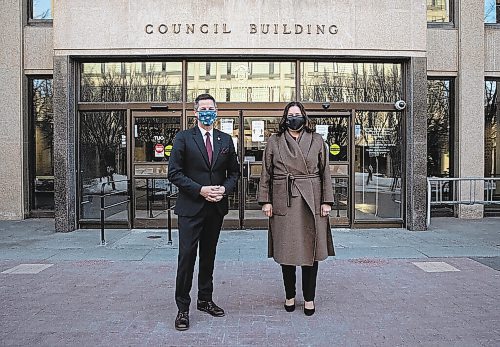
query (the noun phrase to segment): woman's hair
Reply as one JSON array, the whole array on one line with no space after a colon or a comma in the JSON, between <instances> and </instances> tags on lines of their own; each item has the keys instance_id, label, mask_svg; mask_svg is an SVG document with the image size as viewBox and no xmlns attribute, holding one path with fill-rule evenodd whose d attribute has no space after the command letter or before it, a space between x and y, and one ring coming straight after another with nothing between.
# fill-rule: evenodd
<instances>
[{"instance_id":1,"label":"woman's hair","mask_svg":"<svg viewBox=\"0 0 500 347\"><path fill-rule=\"evenodd\" d=\"M288 112L291 107L295 106L299 107L300 110L305 119L305 123L303 128L305 131L310 133L315 131L313 123L307 115L303 105L299 102L298 101L294 101L287 104L284 109L283 115L280 121L277 136L281 136L286 130L287 128L286 124Z\"/></svg>"}]
</instances>

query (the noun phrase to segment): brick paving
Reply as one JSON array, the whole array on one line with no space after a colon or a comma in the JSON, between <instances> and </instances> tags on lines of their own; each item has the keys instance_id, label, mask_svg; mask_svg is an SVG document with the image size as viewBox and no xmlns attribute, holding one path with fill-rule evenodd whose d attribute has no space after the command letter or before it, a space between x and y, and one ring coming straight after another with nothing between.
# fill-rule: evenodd
<instances>
[{"instance_id":1,"label":"brick paving","mask_svg":"<svg viewBox=\"0 0 500 347\"><path fill-rule=\"evenodd\" d=\"M99 246L99 231L83 230L66 234L54 233L52 220L28 220L20 222L0 222L0 346L465 346L500 346L500 218L469 221L435 218L428 232L411 232L403 229L333 230L338 256L320 263L315 315L307 318L302 312L303 302L299 285L297 311L288 314L283 308L284 296L279 265L266 257L266 231L223 231L218 250L215 274L215 302L226 310L226 317L215 318L191 308L191 329L182 333L174 329L175 314L174 289L177 249L175 231L173 245L167 244L164 230L106 230L107 246ZM427 272L422 269L435 271L456 269L460 271ZM431 266L422 266L421 262L432 262ZM36 264L53 264L49 267L41 267ZM162 236L158 240L147 236Z\"/></svg>"},{"instance_id":2,"label":"brick paving","mask_svg":"<svg viewBox=\"0 0 500 347\"><path fill-rule=\"evenodd\" d=\"M106 260L61 261L37 274L0 274L1 307L0 340L2 346L181 346L381 346L500 346L500 272L467 258L437 259L458 268L459 272L427 273L407 259L370 259L328 260L320 264L316 303L317 311L313 317L303 315L301 293L298 289L298 310L289 314L282 308L283 292L279 267L272 260L252 261L218 261L216 265L214 301L226 310L226 317L215 318L191 308L191 328L185 332L175 331L173 323L176 311L174 300L175 262L110 261ZM0 273L19 264L15 261L0 261Z\"/></svg>"}]
</instances>

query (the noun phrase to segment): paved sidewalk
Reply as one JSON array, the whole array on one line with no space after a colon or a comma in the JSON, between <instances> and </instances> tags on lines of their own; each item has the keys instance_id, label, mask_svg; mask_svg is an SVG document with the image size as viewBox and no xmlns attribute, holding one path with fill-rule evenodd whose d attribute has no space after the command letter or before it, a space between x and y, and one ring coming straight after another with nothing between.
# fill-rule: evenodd
<instances>
[{"instance_id":1,"label":"paved sidewalk","mask_svg":"<svg viewBox=\"0 0 500 347\"><path fill-rule=\"evenodd\" d=\"M302 294L298 287L298 310L288 314L283 308L283 290L279 266L266 257L266 231L223 231L215 271L215 301L227 310L226 318L214 318L191 308L191 330L178 333L173 326L176 310L173 298L177 251L174 232L174 245L168 245L165 231L149 230L106 230L107 246L99 246L99 230L82 230L66 234L54 233L52 220L29 220L18 222L0 222L0 346L289 346L500 346L500 336L500 219L485 219L478 221L464 221L448 218L435 218L429 232L411 232L401 229L333 230L338 256L320 263L315 315L307 318L302 312ZM162 236L158 240L149 236Z\"/></svg>"},{"instance_id":2,"label":"paved sidewalk","mask_svg":"<svg viewBox=\"0 0 500 347\"><path fill-rule=\"evenodd\" d=\"M0 259L9 260L46 260L55 261L66 260L71 261L92 259L134 261L175 261L177 256L177 230L173 231L173 245L168 245L166 229L135 230L107 229L105 233L107 243L105 247L100 245L100 230L92 229L84 229L69 233L55 233L52 219L29 219L24 221L8 222L0 222ZM480 220L461 220L453 218L433 218L431 228L427 231L412 232L405 229L333 229L333 235L337 254L336 259L380 258L421 258L444 257L500 257L500 218L488 218ZM237 231L222 231L218 252L217 259L242 261L266 259L267 254L267 230L239 230Z\"/></svg>"}]
</instances>

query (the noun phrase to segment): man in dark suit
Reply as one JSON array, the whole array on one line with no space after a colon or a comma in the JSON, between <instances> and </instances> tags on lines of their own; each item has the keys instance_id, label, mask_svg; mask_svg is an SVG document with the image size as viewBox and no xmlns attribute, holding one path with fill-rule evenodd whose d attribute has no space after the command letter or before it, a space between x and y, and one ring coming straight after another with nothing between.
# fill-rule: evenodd
<instances>
[{"instance_id":1,"label":"man in dark suit","mask_svg":"<svg viewBox=\"0 0 500 347\"><path fill-rule=\"evenodd\" d=\"M228 203L227 194L231 193L236 186L239 175L239 167L236 153L232 139L229 135L213 128L213 124L217 116L216 102L210 94L200 94L195 101L195 114L198 120L195 127L178 133L175 138L169 162L168 179L180 189L174 212L178 215L179 243L178 268L177 270L175 298L178 309L175 325L176 330L187 330L189 326L190 291L192 286L193 273L199 243L199 255L198 292L197 309L218 317L224 316L224 310L216 305L212 300L213 286L213 273L216 248L224 215L228 214Z\"/></svg>"}]
</instances>

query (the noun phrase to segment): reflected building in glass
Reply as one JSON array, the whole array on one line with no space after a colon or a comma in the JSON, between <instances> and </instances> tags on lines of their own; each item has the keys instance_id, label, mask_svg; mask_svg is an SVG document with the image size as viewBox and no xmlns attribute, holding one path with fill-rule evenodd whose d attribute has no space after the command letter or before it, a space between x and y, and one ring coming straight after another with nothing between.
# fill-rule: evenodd
<instances>
[{"instance_id":1,"label":"reflected building in glass","mask_svg":"<svg viewBox=\"0 0 500 347\"><path fill-rule=\"evenodd\" d=\"M83 0L56 2L19 0L4 4L0 22L6 34L5 46L10 55L0 57L8 83L0 86L2 121L2 149L4 186L0 188L0 219L53 217L58 232L99 226L101 194L109 194L106 224L138 228L165 228L178 189L167 180L169 158L176 133L197 126L192 103L200 93L210 93L217 99L218 117L214 127L230 135L238 155L241 174L236 191L228 195L230 209L224 228L265 228L268 224L256 201L264 150L269 137L277 132L285 104L294 100L301 101L328 149L334 196L330 223L335 227L405 227L411 230L425 230L427 177L500 177L498 142L498 88L500 69L495 53L500 48L499 0L443 0L372 2L319 0L313 3L281 0L257 6L234 0L202 7L186 0L131 2L125 8L120 0L109 0L93 7ZM432 209L432 214L471 218L500 214L496 206L456 206L452 204ZM474 190L477 200L487 194L500 201L499 189L492 184ZM449 183L446 195L455 188Z\"/></svg>"}]
</instances>

